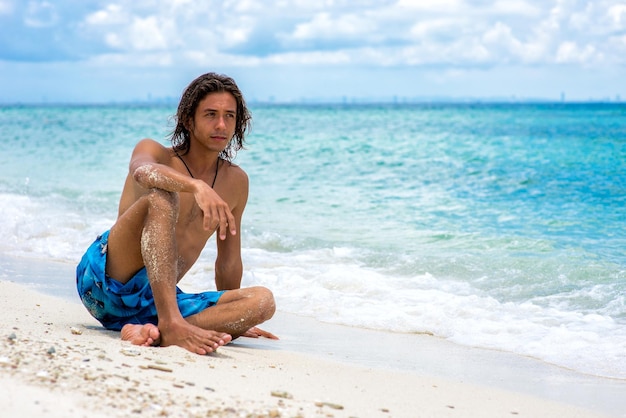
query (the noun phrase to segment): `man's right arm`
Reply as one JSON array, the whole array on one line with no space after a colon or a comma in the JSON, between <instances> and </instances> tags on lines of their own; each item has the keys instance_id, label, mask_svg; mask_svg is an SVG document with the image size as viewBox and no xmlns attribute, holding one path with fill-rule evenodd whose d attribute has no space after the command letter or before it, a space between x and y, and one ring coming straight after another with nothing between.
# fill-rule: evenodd
<instances>
[{"instance_id":1,"label":"man's right arm","mask_svg":"<svg viewBox=\"0 0 626 418\"><path fill-rule=\"evenodd\" d=\"M195 193L198 186L198 181L177 171L169 166L171 158L170 150L162 145L151 139L144 139L137 144L133 152L129 166L129 171L136 183L144 189L150 189L155 188L175 192L186 192Z\"/></svg>"},{"instance_id":2,"label":"man's right arm","mask_svg":"<svg viewBox=\"0 0 626 418\"><path fill-rule=\"evenodd\" d=\"M136 184L146 191L152 188L156 188L174 192L186 192L193 193L195 199L203 214L203 226L206 231L213 231L219 227L220 231L230 231L232 235L236 233L235 219L228 205L208 184L201 180L193 178L174 169L169 165L172 158L171 150L151 139L144 139L138 143L132 155L129 170Z\"/></svg>"}]
</instances>

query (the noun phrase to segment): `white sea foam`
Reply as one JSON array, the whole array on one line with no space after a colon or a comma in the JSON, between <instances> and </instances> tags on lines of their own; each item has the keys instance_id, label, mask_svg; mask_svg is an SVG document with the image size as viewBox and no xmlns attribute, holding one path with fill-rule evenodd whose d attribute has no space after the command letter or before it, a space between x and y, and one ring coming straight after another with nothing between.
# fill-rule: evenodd
<instances>
[{"instance_id":1,"label":"white sea foam","mask_svg":"<svg viewBox=\"0 0 626 418\"><path fill-rule=\"evenodd\" d=\"M279 309L333 323L407 333L430 333L463 345L508 351L537 358L556 365L594 375L626 379L626 359L623 354L626 347L626 327L609 316L541 306L530 302L501 302L461 280L440 279L428 273L412 277L391 276L384 271L363 267L350 256L353 250L348 248L297 251L280 253L257 249L248 248L244 250L246 269L243 285L263 285L274 291ZM212 266L210 261L214 255L209 249L197 267L192 270L184 283L192 289L200 290L212 286Z\"/></svg>"},{"instance_id":2,"label":"white sea foam","mask_svg":"<svg viewBox=\"0 0 626 418\"><path fill-rule=\"evenodd\" d=\"M79 259L86 248L95 238L99 234L111 226L113 222L112 218L99 217L89 213L81 212L80 209L68 203L67 199L57 196L39 197L0 193L0 205L3 215L0 219L0 233L5 239L0 242L0 250L6 254L30 257L34 256L49 259L72 262Z\"/></svg>"},{"instance_id":3,"label":"white sea foam","mask_svg":"<svg viewBox=\"0 0 626 418\"><path fill-rule=\"evenodd\" d=\"M389 268L373 268L363 263L363 249L349 247L296 249L298 245L275 234L266 233L244 240L243 254L245 266L243 285L263 285L273 290L280 310L316 318L326 322L406 333L429 333L465 345L504 350L534 357L560 366L595 375L626 379L626 325L599 310L595 311L572 305L576 301L606 297L612 286L593 285L579 288L567 303L553 295L528 300L501 302L484 290L474 286L462 277L439 277L428 272L416 275L391 273ZM22 195L0 194L0 205L3 209L0 232L5 238L0 244L0 250L9 255L76 262L93 239L112 224L113 219L80 212L60 198L36 198ZM189 273L183 284L192 290L206 290L214 287L213 276L214 244L210 243L198 263ZM623 309L624 297L617 295L612 301L618 312ZM611 304L602 310L610 310Z\"/></svg>"}]
</instances>

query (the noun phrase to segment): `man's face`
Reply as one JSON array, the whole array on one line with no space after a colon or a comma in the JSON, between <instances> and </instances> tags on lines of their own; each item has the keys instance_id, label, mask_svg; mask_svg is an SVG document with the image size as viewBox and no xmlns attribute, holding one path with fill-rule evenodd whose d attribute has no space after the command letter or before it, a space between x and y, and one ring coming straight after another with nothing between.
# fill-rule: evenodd
<instances>
[{"instance_id":1,"label":"man's face","mask_svg":"<svg viewBox=\"0 0 626 418\"><path fill-rule=\"evenodd\" d=\"M235 132L237 116L236 114L237 106L236 100L232 94L227 92L209 93L204 99L200 101L196 109L190 131L191 141L197 140L203 145L211 150L220 152L227 147Z\"/></svg>"}]
</instances>

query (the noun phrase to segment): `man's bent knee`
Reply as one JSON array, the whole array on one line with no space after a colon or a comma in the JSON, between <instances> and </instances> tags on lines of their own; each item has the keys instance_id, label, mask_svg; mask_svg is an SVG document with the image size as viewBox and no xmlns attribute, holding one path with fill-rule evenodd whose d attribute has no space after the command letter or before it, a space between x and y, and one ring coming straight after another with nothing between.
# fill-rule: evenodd
<instances>
[{"instance_id":1,"label":"man's bent knee","mask_svg":"<svg viewBox=\"0 0 626 418\"><path fill-rule=\"evenodd\" d=\"M167 191L162 189L152 188L146 196L149 203L149 211L153 213L156 212L174 216L176 218L178 215L179 202L177 193Z\"/></svg>"},{"instance_id":2,"label":"man's bent knee","mask_svg":"<svg viewBox=\"0 0 626 418\"><path fill-rule=\"evenodd\" d=\"M260 319L263 321L269 320L274 314L276 309L275 300L272 292L268 289L264 287L254 287L259 303L259 314L262 318Z\"/></svg>"},{"instance_id":3,"label":"man's bent knee","mask_svg":"<svg viewBox=\"0 0 626 418\"><path fill-rule=\"evenodd\" d=\"M217 304L240 303L244 302L246 305L246 310L252 313L256 319L256 323L260 323L270 319L274 315L276 308L274 297L271 291L264 287L256 286L254 287L250 287L226 291L219 300Z\"/></svg>"}]
</instances>

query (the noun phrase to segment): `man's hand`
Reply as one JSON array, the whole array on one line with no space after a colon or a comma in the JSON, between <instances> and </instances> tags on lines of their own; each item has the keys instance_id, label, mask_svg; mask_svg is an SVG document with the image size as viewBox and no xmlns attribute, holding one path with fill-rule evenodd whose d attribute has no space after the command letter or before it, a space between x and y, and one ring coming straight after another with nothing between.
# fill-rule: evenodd
<instances>
[{"instance_id":1,"label":"man's hand","mask_svg":"<svg viewBox=\"0 0 626 418\"><path fill-rule=\"evenodd\" d=\"M260 329L256 327L252 327L241 336L252 338L257 338L262 337L275 340L278 340L279 338L273 334L269 332Z\"/></svg>"},{"instance_id":2,"label":"man's hand","mask_svg":"<svg viewBox=\"0 0 626 418\"><path fill-rule=\"evenodd\" d=\"M230 230L231 235L236 235L237 232L235 219L227 203L210 187L204 181L199 180L198 186L194 195L196 201L198 205L203 212L203 226L205 230L210 231L219 230L219 238L222 240L226 239L226 231Z\"/></svg>"}]
</instances>

